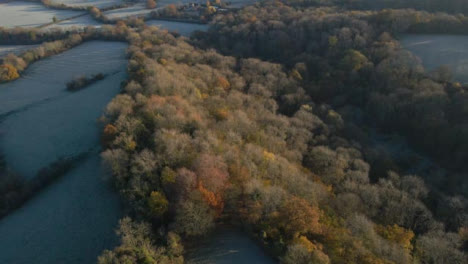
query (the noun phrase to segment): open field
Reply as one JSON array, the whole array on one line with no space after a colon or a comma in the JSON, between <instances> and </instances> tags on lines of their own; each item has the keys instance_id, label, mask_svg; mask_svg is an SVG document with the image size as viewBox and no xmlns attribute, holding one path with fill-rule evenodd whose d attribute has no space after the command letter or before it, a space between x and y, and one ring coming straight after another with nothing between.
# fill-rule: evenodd
<instances>
[{"instance_id":1,"label":"open field","mask_svg":"<svg viewBox=\"0 0 468 264\"><path fill-rule=\"evenodd\" d=\"M190 36L190 34L197 30L201 31L205 31L208 29L208 25L187 23L177 22L158 20L151 20L146 22L149 25L153 26L157 26L162 29L167 29L165 30L176 32L184 36Z\"/></svg>"},{"instance_id":2,"label":"open field","mask_svg":"<svg viewBox=\"0 0 468 264\"><path fill-rule=\"evenodd\" d=\"M0 121L0 144L7 163L12 169L27 177L33 177L40 168L48 165L61 157L78 154L92 150L87 159L12 214L0 220L0 263L39 263L50 264L73 263L93 263L103 249L112 247L116 242L114 229L120 216L119 204L116 195L103 179L105 174L101 167L101 162L98 154L100 129L98 120L105 106L120 90L120 82L125 79L125 44L121 43L94 41L89 42L63 53L33 64L25 76L14 82L0 85L0 97L5 98L2 108L3 117ZM90 86L80 92L70 93L65 91L65 83L80 74L93 74L98 71L108 74L107 78Z\"/></svg>"},{"instance_id":3,"label":"open field","mask_svg":"<svg viewBox=\"0 0 468 264\"><path fill-rule=\"evenodd\" d=\"M35 47L37 47L37 45L0 45L0 58L10 53L17 55L19 54Z\"/></svg>"},{"instance_id":4,"label":"open field","mask_svg":"<svg viewBox=\"0 0 468 264\"><path fill-rule=\"evenodd\" d=\"M440 66L445 65L449 66L453 72L455 80L465 83L468 83L468 36L438 35L405 35L401 37L401 42L404 47L409 50L422 59L423 65L429 70L433 70Z\"/></svg>"},{"instance_id":5,"label":"open field","mask_svg":"<svg viewBox=\"0 0 468 264\"><path fill-rule=\"evenodd\" d=\"M36 27L52 22L53 17L56 17L58 19L63 19L75 16L80 14L84 12L65 10L58 10L50 9L46 7L39 3L33 2L28 2L14 1L0 4L0 26L5 28L18 27Z\"/></svg>"},{"instance_id":6,"label":"open field","mask_svg":"<svg viewBox=\"0 0 468 264\"><path fill-rule=\"evenodd\" d=\"M102 24L93 19L90 15L86 15L78 17L68 20L67 20L54 24L45 27L41 30L55 30L59 29L64 30L69 30L78 28L80 29L85 27L90 26L100 27Z\"/></svg>"},{"instance_id":7,"label":"open field","mask_svg":"<svg viewBox=\"0 0 468 264\"><path fill-rule=\"evenodd\" d=\"M229 227L220 227L212 235L197 242L193 249L188 249L187 259L187 263L192 264L200 264L215 263L219 264L242 263L271 264L276 262L264 253L259 246L252 241L246 234L238 230L227 228Z\"/></svg>"},{"instance_id":8,"label":"open field","mask_svg":"<svg viewBox=\"0 0 468 264\"><path fill-rule=\"evenodd\" d=\"M78 154L99 145L99 127L97 121L107 103L119 91L120 83L125 77L125 45L120 43L104 42L89 42L67 52L33 64L27 71L26 76L14 82L0 85L0 96L6 99L0 110L5 116L1 123L0 148L8 165L14 170L27 177L33 177L39 169L50 164L61 157ZM110 75L106 79L93 85L82 91L71 94L65 91L65 83L82 74L90 75L99 72Z\"/></svg>"},{"instance_id":9,"label":"open field","mask_svg":"<svg viewBox=\"0 0 468 264\"><path fill-rule=\"evenodd\" d=\"M56 183L46 189L15 212L0 220L0 263L31 264L61 264L66 263L71 264L94 263L97 257L103 249L111 248L116 244L117 240L114 233L114 229L120 216L120 209L116 193L111 190L106 182L102 180L102 173L99 157L95 154L77 168L66 175Z\"/></svg>"},{"instance_id":10,"label":"open field","mask_svg":"<svg viewBox=\"0 0 468 264\"><path fill-rule=\"evenodd\" d=\"M116 9L104 12L103 14L109 18L110 19L121 19L129 17L140 16L142 16L148 14L154 10L148 9L146 9L146 5L142 3L138 3L130 7Z\"/></svg>"},{"instance_id":11,"label":"open field","mask_svg":"<svg viewBox=\"0 0 468 264\"><path fill-rule=\"evenodd\" d=\"M241 8L248 5L251 5L257 2L261 2L258 0L230 0L230 7L237 8Z\"/></svg>"},{"instance_id":12,"label":"open field","mask_svg":"<svg viewBox=\"0 0 468 264\"><path fill-rule=\"evenodd\" d=\"M90 6L94 6L100 8L104 8L124 3L122 0L53 0L50 2L58 4L64 4L68 6L79 7L86 6L86 7Z\"/></svg>"}]
</instances>

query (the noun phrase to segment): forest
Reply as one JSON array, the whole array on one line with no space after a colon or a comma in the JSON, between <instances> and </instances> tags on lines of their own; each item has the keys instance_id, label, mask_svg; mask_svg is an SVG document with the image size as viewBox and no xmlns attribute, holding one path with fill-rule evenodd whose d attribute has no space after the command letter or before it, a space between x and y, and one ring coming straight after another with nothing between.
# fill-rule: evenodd
<instances>
[{"instance_id":1,"label":"forest","mask_svg":"<svg viewBox=\"0 0 468 264\"><path fill-rule=\"evenodd\" d=\"M395 9L402 9L409 8L419 10L425 10L431 12L442 12L454 14L462 13L463 14L467 14L468 10L468 2L461 0L447 0L443 1L437 0L287 0L288 3L297 6L305 7L316 6L343 6L349 9L372 10L376 10L388 8Z\"/></svg>"},{"instance_id":2,"label":"forest","mask_svg":"<svg viewBox=\"0 0 468 264\"><path fill-rule=\"evenodd\" d=\"M411 17L427 14L409 10L386 12L341 12L335 7L296 9L278 1L245 8L235 13L216 17L208 33L200 33L189 43L149 28L141 29L138 40L131 43L129 67L130 79L124 89L107 107L102 142L108 149L101 154L114 175L114 184L131 208L131 214L146 221L124 219L121 223L122 245L100 256L99 263L137 262L141 259L152 263L181 261L181 242L208 233L216 223L236 223L250 232L270 253L286 263L466 263L467 228L466 195L464 136L449 136L444 133L463 133L463 108L453 109L463 97L464 86L450 81L448 73L443 69L427 74L418 60L400 46L393 34L427 27L435 18L412 22ZM409 138L412 146L425 152L447 168L447 175L416 175L405 172L410 161L395 160L371 147L368 130L375 126L379 131L399 133ZM147 235L148 221L153 228L153 239Z\"/></svg>"},{"instance_id":3,"label":"forest","mask_svg":"<svg viewBox=\"0 0 468 264\"><path fill-rule=\"evenodd\" d=\"M117 232L121 243L113 249L105 250L98 258L98 264L149 263L184 263L184 246L213 231L218 224L231 225L246 231L268 254L284 264L358 263L363 264L468 264L468 107L467 85L454 81L447 66L429 72L423 67L420 59L402 47L398 38L405 33L468 34L468 17L460 13L468 12L468 5L461 0L439 1L376 1L274 0L259 3L213 17L208 32L197 32L189 39L155 27L146 26L142 20L115 21L99 30L88 28L82 32L43 33L36 31L0 29L0 42L42 44L20 55L9 55L1 59L0 82L8 82L18 78L32 62L60 53L91 39L127 41L128 78L122 85L122 91L108 104L102 117L101 154L105 167L112 175L111 182L124 204L126 216L120 220ZM31 187L8 172L0 155L0 174L8 175L0 186L0 215L32 195ZM377 135L400 135L418 155L411 159L403 158L377 146ZM100 74L89 77L83 76L68 83L70 91L106 77ZM430 169L417 171L413 163L423 155L431 164ZM106 20L98 10L89 9L94 18ZM62 169L49 168L54 176Z\"/></svg>"}]
</instances>

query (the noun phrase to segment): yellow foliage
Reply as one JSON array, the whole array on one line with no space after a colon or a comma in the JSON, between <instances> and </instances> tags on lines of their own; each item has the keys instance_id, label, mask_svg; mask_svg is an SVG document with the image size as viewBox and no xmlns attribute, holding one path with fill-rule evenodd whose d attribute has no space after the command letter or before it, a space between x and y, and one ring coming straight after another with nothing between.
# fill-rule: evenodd
<instances>
[{"instance_id":1,"label":"yellow foliage","mask_svg":"<svg viewBox=\"0 0 468 264\"><path fill-rule=\"evenodd\" d=\"M348 50L347 55L343 58L343 62L344 66L351 70L357 71L361 69L368 61L367 57L360 52L356 50Z\"/></svg>"},{"instance_id":2,"label":"yellow foliage","mask_svg":"<svg viewBox=\"0 0 468 264\"><path fill-rule=\"evenodd\" d=\"M377 233L383 237L400 245L409 251L411 251L413 247L411 243L411 241L414 237L414 233L410 230L408 230L395 224L393 225L386 226L376 225L376 229Z\"/></svg>"},{"instance_id":3,"label":"yellow foliage","mask_svg":"<svg viewBox=\"0 0 468 264\"><path fill-rule=\"evenodd\" d=\"M339 117L339 115L336 111L332 110L329 110L327 114L328 114L329 117L333 117L334 118Z\"/></svg>"},{"instance_id":4,"label":"yellow foliage","mask_svg":"<svg viewBox=\"0 0 468 264\"><path fill-rule=\"evenodd\" d=\"M163 65L167 65L168 61L166 59L162 58L158 59L158 62Z\"/></svg>"},{"instance_id":5,"label":"yellow foliage","mask_svg":"<svg viewBox=\"0 0 468 264\"><path fill-rule=\"evenodd\" d=\"M305 105L301 105L301 109L307 111L312 111L312 107L310 105L304 104Z\"/></svg>"},{"instance_id":6,"label":"yellow foliage","mask_svg":"<svg viewBox=\"0 0 468 264\"><path fill-rule=\"evenodd\" d=\"M300 74L298 70L294 69L289 73L290 77L291 77L299 81L303 80L303 78L301 74Z\"/></svg>"},{"instance_id":7,"label":"yellow foliage","mask_svg":"<svg viewBox=\"0 0 468 264\"><path fill-rule=\"evenodd\" d=\"M268 150L264 150L263 152L263 156L266 160L271 161L275 159L275 154L267 151Z\"/></svg>"},{"instance_id":8,"label":"yellow foliage","mask_svg":"<svg viewBox=\"0 0 468 264\"><path fill-rule=\"evenodd\" d=\"M198 99L202 99L202 94L198 88L195 88L195 94Z\"/></svg>"},{"instance_id":9,"label":"yellow foliage","mask_svg":"<svg viewBox=\"0 0 468 264\"><path fill-rule=\"evenodd\" d=\"M217 121L222 121L227 119L229 115L229 110L225 107L224 107L216 109L213 113L213 115Z\"/></svg>"},{"instance_id":10,"label":"yellow foliage","mask_svg":"<svg viewBox=\"0 0 468 264\"><path fill-rule=\"evenodd\" d=\"M19 74L16 68L13 66L9 64L3 64L5 65L0 65L0 82L7 81L11 81L16 79L19 78Z\"/></svg>"},{"instance_id":11,"label":"yellow foliage","mask_svg":"<svg viewBox=\"0 0 468 264\"><path fill-rule=\"evenodd\" d=\"M172 170L172 169L168 167L164 167L164 168L161 174L161 178L163 185L164 186L170 184L175 183L176 177L176 172Z\"/></svg>"},{"instance_id":12,"label":"yellow foliage","mask_svg":"<svg viewBox=\"0 0 468 264\"><path fill-rule=\"evenodd\" d=\"M128 142L127 140L125 147L127 151L131 151L135 150L137 144L136 143L134 140L129 140Z\"/></svg>"},{"instance_id":13,"label":"yellow foliage","mask_svg":"<svg viewBox=\"0 0 468 264\"><path fill-rule=\"evenodd\" d=\"M154 46L153 45L150 41L146 40L144 41L143 41L142 45L142 49L147 50L145 49L150 49Z\"/></svg>"},{"instance_id":14,"label":"yellow foliage","mask_svg":"<svg viewBox=\"0 0 468 264\"><path fill-rule=\"evenodd\" d=\"M302 245L303 247L307 249L308 252L311 252L317 249L317 245L316 245L310 241L308 239L306 236L302 236L302 235L294 239L293 243Z\"/></svg>"},{"instance_id":15,"label":"yellow foliage","mask_svg":"<svg viewBox=\"0 0 468 264\"><path fill-rule=\"evenodd\" d=\"M167 212L169 203L164 194L159 193L161 192L153 191L147 201L149 210L150 210L152 216L159 217L163 216L166 212Z\"/></svg>"},{"instance_id":16,"label":"yellow foliage","mask_svg":"<svg viewBox=\"0 0 468 264\"><path fill-rule=\"evenodd\" d=\"M334 46L338 43L338 38L335 36L330 36L328 40L329 46L333 47Z\"/></svg>"}]
</instances>

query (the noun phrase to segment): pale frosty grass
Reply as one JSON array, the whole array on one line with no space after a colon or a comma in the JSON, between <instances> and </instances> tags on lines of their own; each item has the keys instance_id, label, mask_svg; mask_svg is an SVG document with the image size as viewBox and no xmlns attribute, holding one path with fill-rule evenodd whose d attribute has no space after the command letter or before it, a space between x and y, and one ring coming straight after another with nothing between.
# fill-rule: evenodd
<instances>
[{"instance_id":1,"label":"pale frosty grass","mask_svg":"<svg viewBox=\"0 0 468 264\"><path fill-rule=\"evenodd\" d=\"M68 18L84 13L84 12L65 10L58 10L50 9L44 6L40 3L33 2L29 2L13 1L14 2L4 3L0 4L0 27L10 28L15 27L36 27L52 22L54 15L58 19L63 19Z\"/></svg>"}]
</instances>

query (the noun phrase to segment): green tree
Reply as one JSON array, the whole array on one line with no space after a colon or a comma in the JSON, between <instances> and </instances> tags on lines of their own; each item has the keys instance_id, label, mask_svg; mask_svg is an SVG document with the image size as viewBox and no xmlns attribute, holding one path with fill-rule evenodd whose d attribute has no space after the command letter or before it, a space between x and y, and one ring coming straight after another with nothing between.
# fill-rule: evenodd
<instances>
[{"instance_id":1,"label":"green tree","mask_svg":"<svg viewBox=\"0 0 468 264\"><path fill-rule=\"evenodd\" d=\"M148 202L148 207L152 216L157 218L161 217L167 212L169 205L169 203L167 199L164 194L161 193L156 191L152 191L148 199L147 204Z\"/></svg>"}]
</instances>

